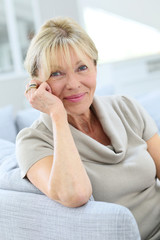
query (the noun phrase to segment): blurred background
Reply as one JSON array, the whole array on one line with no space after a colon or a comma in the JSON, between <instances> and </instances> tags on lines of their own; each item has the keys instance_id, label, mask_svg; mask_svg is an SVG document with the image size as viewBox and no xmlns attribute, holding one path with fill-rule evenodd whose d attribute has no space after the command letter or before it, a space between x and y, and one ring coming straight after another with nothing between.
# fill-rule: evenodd
<instances>
[{"instance_id":1,"label":"blurred background","mask_svg":"<svg viewBox=\"0 0 160 240\"><path fill-rule=\"evenodd\" d=\"M39 28L47 19L57 16L69 16L76 20L88 33L94 41L99 52L97 94L103 95L110 94L126 94L135 97L142 96L160 88L160 1L158 0L70 0L0 0L0 108L12 104L15 112L28 107L27 103L24 96L25 86L27 82L28 75L23 66L23 64L27 49L32 38Z\"/></svg>"}]
</instances>

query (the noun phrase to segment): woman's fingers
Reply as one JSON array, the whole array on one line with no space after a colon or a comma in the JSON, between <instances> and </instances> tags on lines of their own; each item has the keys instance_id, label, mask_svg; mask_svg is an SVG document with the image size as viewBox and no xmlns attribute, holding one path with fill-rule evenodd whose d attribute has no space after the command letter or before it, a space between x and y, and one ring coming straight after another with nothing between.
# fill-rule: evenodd
<instances>
[{"instance_id":1,"label":"woman's fingers","mask_svg":"<svg viewBox=\"0 0 160 240\"><path fill-rule=\"evenodd\" d=\"M58 99L53 95L52 90L50 86L47 82L42 82L32 79L26 86L26 88L25 95L29 102L32 107L39 110L43 112L49 113L50 109L51 108L52 108L55 103L56 102L54 101Z\"/></svg>"},{"instance_id":2,"label":"woman's fingers","mask_svg":"<svg viewBox=\"0 0 160 240\"><path fill-rule=\"evenodd\" d=\"M25 93L27 94L30 90L35 89L39 88L38 87L37 84L29 84L31 85L27 86Z\"/></svg>"},{"instance_id":3,"label":"woman's fingers","mask_svg":"<svg viewBox=\"0 0 160 240\"><path fill-rule=\"evenodd\" d=\"M47 82L43 82L42 84L41 82L41 86L40 84L39 89L43 91L43 90L47 90L45 91L52 93L51 87L50 86Z\"/></svg>"},{"instance_id":4,"label":"woman's fingers","mask_svg":"<svg viewBox=\"0 0 160 240\"><path fill-rule=\"evenodd\" d=\"M34 80L34 79L30 81L26 86L25 96L27 97L29 93L29 91L34 90L35 90L39 87L40 83L38 80Z\"/></svg>"},{"instance_id":5,"label":"woman's fingers","mask_svg":"<svg viewBox=\"0 0 160 240\"><path fill-rule=\"evenodd\" d=\"M29 81L29 85L32 84L37 84L37 86L39 86L43 83L42 82L36 79L33 79Z\"/></svg>"},{"instance_id":6,"label":"woman's fingers","mask_svg":"<svg viewBox=\"0 0 160 240\"><path fill-rule=\"evenodd\" d=\"M49 86L47 82L41 82L37 80L34 80L34 79L30 81L26 86L26 88L25 95L29 93L30 90L32 94L34 92L36 92L34 91L40 87L41 90L45 90L51 93L52 93L51 87Z\"/></svg>"}]
</instances>

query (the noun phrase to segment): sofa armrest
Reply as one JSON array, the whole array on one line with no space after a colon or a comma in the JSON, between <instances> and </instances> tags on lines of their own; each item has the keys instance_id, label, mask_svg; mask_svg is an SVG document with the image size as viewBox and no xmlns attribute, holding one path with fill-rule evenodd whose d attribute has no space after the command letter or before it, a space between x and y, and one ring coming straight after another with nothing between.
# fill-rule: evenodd
<instances>
[{"instance_id":1,"label":"sofa armrest","mask_svg":"<svg viewBox=\"0 0 160 240\"><path fill-rule=\"evenodd\" d=\"M94 240L136 240L140 239L138 228L134 218L129 210L124 207L114 204L102 202L90 201L82 207L76 208L67 208L58 203L53 201L43 194L26 179L21 179L20 174L20 170L17 164L16 157L14 150L14 144L0 139L0 239L7 240L11 239L16 240Z\"/></svg>"},{"instance_id":2,"label":"sofa armrest","mask_svg":"<svg viewBox=\"0 0 160 240\"><path fill-rule=\"evenodd\" d=\"M43 195L31 193L2 190L0 188L0 204L1 208L0 221L0 235L3 240L13 239L20 240L73 240L104 240L108 239L121 240L136 240L140 239L138 228L134 218L127 208L114 204L102 202L90 201L82 207L76 208L67 208Z\"/></svg>"}]
</instances>

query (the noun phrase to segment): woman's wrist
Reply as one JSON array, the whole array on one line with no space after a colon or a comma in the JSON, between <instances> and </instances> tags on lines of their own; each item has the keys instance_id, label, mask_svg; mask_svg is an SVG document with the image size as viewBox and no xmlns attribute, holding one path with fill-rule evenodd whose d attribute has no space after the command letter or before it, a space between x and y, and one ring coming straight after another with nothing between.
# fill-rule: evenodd
<instances>
[{"instance_id":1,"label":"woman's wrist","mask_svg":"<svg viewBox=\"0 0 160 240\"><path fill-rule=\"evenodd\" d=\"M59 109L56 113L55 110L50 112L50 116L53 123L57 125L57 124L61 124L68 123L67 118L67 113L65 109L60 109L62 110Z\"/></svg>"}]
</instances>

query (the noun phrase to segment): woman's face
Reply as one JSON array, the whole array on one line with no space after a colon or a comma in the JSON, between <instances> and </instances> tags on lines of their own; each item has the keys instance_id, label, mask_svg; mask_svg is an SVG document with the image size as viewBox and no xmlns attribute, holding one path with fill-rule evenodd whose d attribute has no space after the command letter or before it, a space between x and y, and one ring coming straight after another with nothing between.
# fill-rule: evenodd
<instances>
[{"instance_id":1,"label":"woman's face","mask_svg":"<svg viewBox=\"0 0 160 240\"><path fill-rule=\"evenodd\" d=\"M63 103L66 110L69 115L79 115L87 113L91 104L92 104L94 94L96 86L96 82L97 70L95 65L92 59L85 55L83 60L79 58L73 50L70 50L71 58L71 66L65 61L57 61L60 63L58 66L54 66L54 70L51 74L47 82L50 86L53 94L57 96Z\"/></svg>"}]
</instances>

